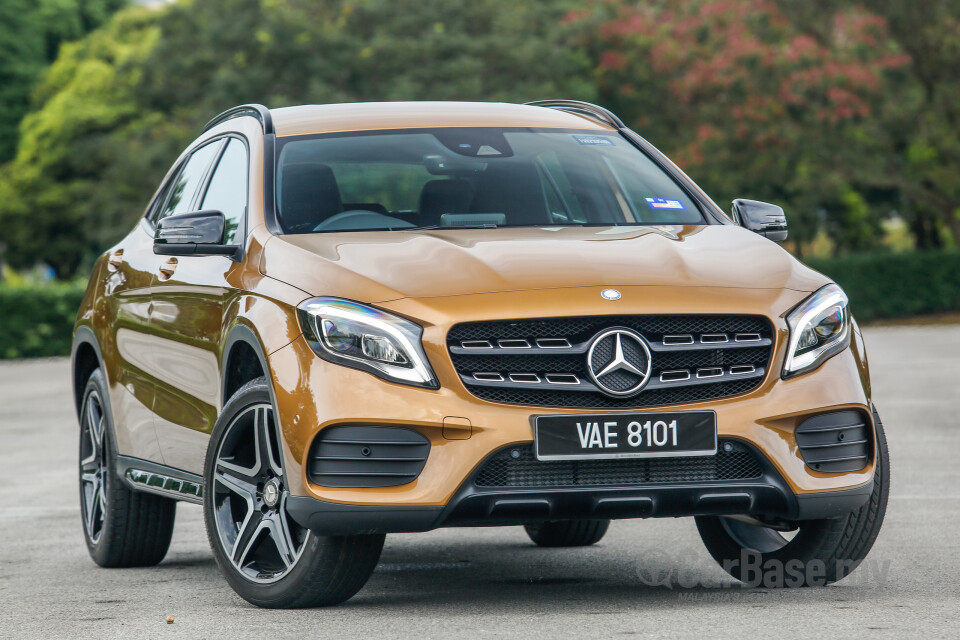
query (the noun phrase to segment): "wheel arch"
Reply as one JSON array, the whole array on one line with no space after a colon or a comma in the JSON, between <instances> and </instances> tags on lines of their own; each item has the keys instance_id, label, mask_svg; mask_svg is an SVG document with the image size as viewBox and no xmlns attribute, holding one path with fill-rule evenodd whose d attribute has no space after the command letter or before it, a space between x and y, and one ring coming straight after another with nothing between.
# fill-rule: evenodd
<instances>
[{"instance_id":1,"label":"wheel arch","mask_svg":"<svg viewBox=\"0 0 960 640\"><path fill-rule=\"evenodd\" d=\"M72 383L75 408L79 417L82 406L84 388L92 373L98 368L106 374L104 362L99 342L93 330L86 326L80 326L75 333L71 353L71 365Z\"/></svg>"},{"instance_id":2,"label":"wheel arch","mask_svg":"<svg viewBox=\"0 0 960 640\"><path fill-rule=\"evenodd\" d=\"M235 391L251 380L263 376L270 382L270 371L267 359L259 338L251 328L243 324L238 324L230 330L224 343L221 367L221 407L225 406Z\"/></svg>"}]
</instances>

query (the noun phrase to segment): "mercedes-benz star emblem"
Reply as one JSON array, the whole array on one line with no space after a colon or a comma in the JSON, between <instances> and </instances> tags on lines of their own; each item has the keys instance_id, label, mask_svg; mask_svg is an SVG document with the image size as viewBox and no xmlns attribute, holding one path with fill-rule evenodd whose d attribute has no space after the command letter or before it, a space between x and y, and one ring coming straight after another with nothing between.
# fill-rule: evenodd
<instances>
[{"instance_id":1,"label":"mercedes-benz star emblem","mask_svg":"<svg viewBox=\"0 0 960 640\"><path fill-rule=\"evenodd\" d=\"M651 368L651 356L650 351L644 339L634 331L623 328L613 328L600 333L593 339L587 355L587 370L592 381L602 392L615 397L623 397L632 395L640 391L648 381Z\"/></svg>"},{"instance_id":2,"label":"mercedes-benz star emblem","mask_svg":"<svg viewBox=\"0 0 960 640\"><path fill-rule=\"evenodd\" d=\"M621 299L621 294L618 290L609 288L601 291L601 296L605 299L611 301L615 301Z\"/></svg>"}]
</instances>

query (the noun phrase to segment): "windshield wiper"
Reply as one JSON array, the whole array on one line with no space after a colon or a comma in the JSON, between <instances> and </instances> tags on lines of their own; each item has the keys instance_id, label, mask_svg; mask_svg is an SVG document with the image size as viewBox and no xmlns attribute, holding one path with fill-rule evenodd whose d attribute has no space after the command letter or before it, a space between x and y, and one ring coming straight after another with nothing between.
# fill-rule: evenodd
<instances>
[{"instance_id":1,"label":"windshield wiper","mask_svg":"<svg viewBox=\"0 0 960 640\"><path fill-rule=\"evenodd\" d=\"M483 229L498 228L499 225L491 223L484 224L447 225L425 225L419 226L398 228L398 230L412 231L413 230L439 230L462 229Z\"/></svg>"}]
</instances>

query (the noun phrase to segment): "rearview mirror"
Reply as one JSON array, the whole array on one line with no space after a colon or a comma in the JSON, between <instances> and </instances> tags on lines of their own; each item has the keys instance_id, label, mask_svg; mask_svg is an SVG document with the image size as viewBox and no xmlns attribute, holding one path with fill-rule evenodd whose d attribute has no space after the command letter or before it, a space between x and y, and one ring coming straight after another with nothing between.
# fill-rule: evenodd
<instances>
[{"instance_id":1,"label":"rearview mirror","mask_svg":"<svg viewBox=\"0 0 960 640\"><path fill-rule=\"evenodd\" d=\"M154 254L164 255L235 255L240 247L232 245L224 245L223 240L226 222L224 214L216 210L204 210L194 212L172 215L161 219L157 225L154 242Z\"/></svg>"},{"instance_id":2,"label":"rearview mirror","mask_svg":"<svg viewBox=\"0 0 960 640\"><path fill-rule=\"evenodd\" d=\"M786 218L783 209L779 206L759 201L744 199L737 199L733 201L732 214L734 221L741 226L776 242L782 242L786 240L788 235Z\"/></svg>"}]
</instances>

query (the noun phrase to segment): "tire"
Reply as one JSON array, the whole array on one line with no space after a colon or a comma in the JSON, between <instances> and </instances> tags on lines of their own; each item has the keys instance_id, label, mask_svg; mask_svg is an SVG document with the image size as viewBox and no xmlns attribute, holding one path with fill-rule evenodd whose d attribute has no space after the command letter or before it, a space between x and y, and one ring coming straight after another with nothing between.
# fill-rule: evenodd
<instances>
[{"instance_id":1,"label":"tire","mask_svg":"<svg viewBox=\"0 0 960 640\"><path fill-rule=\"evenodd\" d=\"M168 551L173 531L176 509L176 500L130 490L116 473L117 459L114 430L108 405L107 387L102 371L98 368L91 375L84 390L80 416L79 477L81 514L85 541L91 557L100 567L136 567L153 566L162 561Z\"/></svg>"},{"instance_id":2,"label":"tire","mask_svg":"<svg viewBox=\"0 0 960 640\"><path fill-rule=\"evenodd\" d=\"M579 547L592 545L600 541L607 531L610 524L610 520L561 520L532 525L525 525L525 530L532 541L540 547Z\"/></svg>"},{"instance_id":3,"label":"tire","mask_svg":"<svg viewBox=\"0 0 960 640\"><path fill-rule=\"evenodd\" d=\"M363 587L376 567L385 539L384 535L365 535L321 537L299 526L286 512L287 484L279 436L267 381L261 377L242 386L227 403L213 431L205 463L204 517L209 541L220 570L229 584L239 596L258 607L285 609L336 605L349 599Z\"/></svg>"},{"instance_id":4,"label":"tire","mask_svg":"<svg viewBox=\"0 0 960 640\"><path fill-rule=\"evenodd\" d=\"M723 517L703 516L695 518L699 533L710 554L733 577L752 586L778 587L822 586L843 579L859 565L873 546L882 525L889 494L890 472L887 442L879 416L874 408L878 453L872 494L865 505L845 516L833 519L801 521L793 538L789 541L774 529Z\"/></svg>"}]
</instances>

